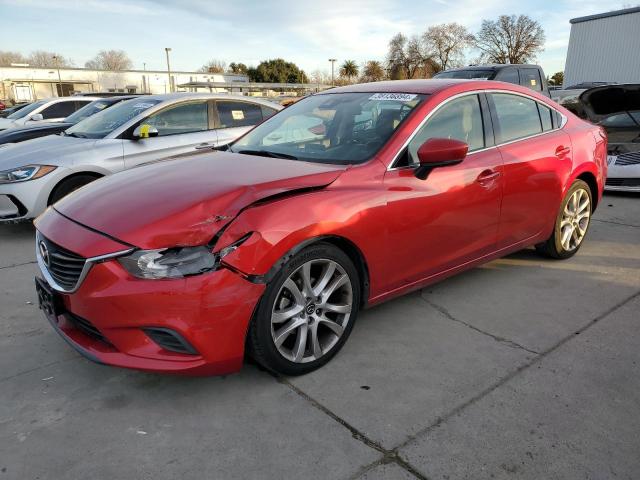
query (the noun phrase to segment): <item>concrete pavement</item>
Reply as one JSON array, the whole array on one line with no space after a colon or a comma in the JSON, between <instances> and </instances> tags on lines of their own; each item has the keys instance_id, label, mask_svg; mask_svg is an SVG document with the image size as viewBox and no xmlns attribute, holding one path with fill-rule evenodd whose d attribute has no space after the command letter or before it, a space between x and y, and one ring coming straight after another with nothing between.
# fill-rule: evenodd
<instances>
[{"instance_id":1,"label":"concrete pavement","mask_svg":"<svg viewBox=\"0 0 640 480\"><path fill-rule=\"evenodd\" d=\"M533 479L636 478L640 467L640 352L640 196L606 195L595 217L586 243L575 258L560 262L540 258L531 251L520 252L363 313L343 351L321 370L303 377L277 379L249 364L238 374L221 378L184 378L151 375L96 365L78 356L53 332L36 307L33 289L33 228L27 224L0 227L0 479L150 478L291 479L407 479L516 478Z\"/></svg>"}]
</instances>

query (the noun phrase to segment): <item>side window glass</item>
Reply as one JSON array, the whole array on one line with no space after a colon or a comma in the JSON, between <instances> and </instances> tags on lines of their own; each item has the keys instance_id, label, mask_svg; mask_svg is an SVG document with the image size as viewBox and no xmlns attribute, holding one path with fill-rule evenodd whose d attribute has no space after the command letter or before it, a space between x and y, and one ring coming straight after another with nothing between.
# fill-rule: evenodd
<instances>
[{"instance_id":1,"label":"side window glass","mask_svg":"<svg viewBox=\"0 0 640 480\"><path fill-rule=\"evenodd\" d=\"M496 93L491 95L494 103L499 125L499 142L502 143L543 132L536 101L517 95Z\"/></svg>"},{"instance_id":2,"label":"side window glass","mask_svg":"<svg viewBox=\"0 0 640 480\"><path fill-rule=\"evenodd\" d=\"M551 109L539 103L538 102L538 106L542 125L543 131L548 131L553 129L552 113Z\"/></svg>"},{"instance_id":3,"label":"side window glass","mask_svg":"<svg viewBox=\"0 0 640 480\"><path fill-rule=\"evenodd\" d=\"M226 128L248 126L256 125L262 121L263 115L261 107L258 105L246 102L222 101L217 101L217 107L220 124L219 128Z\"/></svg>"},{"instance_id":4,"label":"side window glass","mask_svg":"<svg viewBox=\"0 0 640 480\"><path fill-rule=\"evenodd\" d=\"M521 86L522 85L532 89L536 91L542 91L542 85L538 69L529 68L520 69Z\"/></svg>"},{"instance_id":5,"label":"side window glass","mask_svg":"<svg viewBox=\"0 0 640 480\"><path fill-rule=\"evenodd\" d=\"M164 109L159 112L148 117L143 123L155 127L158 131L158 136L164 136L197 132L208 130L208 106L206 102L195 102L191 103L186 103Z\"/></svg>"},{"instance_id":6,"label":"side window glass","mask_svg":"<svg viewBox=\"0 0 640 480\"><path fill-rule=\"evenodd\" d=\"M517 68L506 68L501 71L496 78L496 80L510 83L519 85L520 81Z\"/></svg>"},{"instance_id":7,"label":"side window glass","mask_svg":"<svg viewBox=\"0 0 640 480\"><path fill-rule=\"evenodd\" d=\"M82 101L76 101L75 104L75 110L73 111L77 111L90 103L92 102Z\"/></svg>"},{"instance_id":8,"label":"side window glass","mask_svg":"<svg viewBox=\"0 0 640 480\"><path fill-rule=\"evenodd\" d=\"M414 137L408 145L409 164L419 163L417 151L422 144L431 138L446 138L459 140L468 144L471 152L485 147L483 122L479 99L477 95L469 95L450 102L441 107L428 121Z\"/></svg>"},{"instance_id":9,"label":"side window glass","mask_svg":"<svg viewBox=\"0 0 640 480\"><path fill-rule=\"evenodd\" d=\"M70 102L59 102L49 106L39 113L43 114L43 119L48 119L63 118L68 116L72 114L75 110L75 102L68 101Z\"/></svg>"},{"instance_id":10,"label":"side window glass","mask_svg":"<svg viewBox=\"0 0 640 480\"><path fill-rule=\"evenodd\" d=\"M277 113L277 110L265 106L261 106L262 115L262 119L265 120Z\"/></svg>"}]
</instances>

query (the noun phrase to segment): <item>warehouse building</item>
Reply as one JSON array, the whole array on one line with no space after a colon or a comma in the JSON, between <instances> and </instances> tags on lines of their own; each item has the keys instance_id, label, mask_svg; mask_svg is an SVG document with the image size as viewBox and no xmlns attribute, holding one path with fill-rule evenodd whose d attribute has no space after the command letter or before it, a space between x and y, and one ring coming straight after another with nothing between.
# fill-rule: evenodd
<instances>
[{"instance_id":1,"label":"warehouse building","mask_svg":"<svg viewBox=\"0 0 640 480\"><path fill-rule=\"evenodd\" d=\"M564 74L564 87L586 82L635 83L640 83L640 7L636 7L571 19L571 29Z\"/></svg>"},{"instance_id":2,"label":"warehouse building","mask_svg":"<svg viewBox=\"0 0 640 480\"><path fill-rule=\"evenodd\" d=\"M37 68L26 66L12 66L8 67L0 67L0 99L15 102L33 101L43 98L72 95L74 93L111 92L128 93L144 93L161 94L170 92L172 88L176 91L197 91L181 85L191 82L216 82L220 87L212 91L229 91L224 87L248 82L248 77L244 75L172 71L170 83L167 71L132 70L120 71L95 70L83 68Z\"/></svg>"}]
</instances>

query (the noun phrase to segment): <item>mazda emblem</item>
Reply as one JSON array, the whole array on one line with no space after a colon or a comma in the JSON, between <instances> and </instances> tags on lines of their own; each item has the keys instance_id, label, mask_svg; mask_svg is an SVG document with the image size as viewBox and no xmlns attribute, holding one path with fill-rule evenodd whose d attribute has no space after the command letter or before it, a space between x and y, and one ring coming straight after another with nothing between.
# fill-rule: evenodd
<instances>
[{"instance_id":1,"label":"mazda emblem","mask_svg":"<svg viewBox=\"0 0 640 480\"><path fill-rule=\"evenodd\" d=\"M40 241L39 245L39 249L41 257L46 266L49 267L50 265L50 257L48 248L44 241Z\"/></svg>"}]
</instances>

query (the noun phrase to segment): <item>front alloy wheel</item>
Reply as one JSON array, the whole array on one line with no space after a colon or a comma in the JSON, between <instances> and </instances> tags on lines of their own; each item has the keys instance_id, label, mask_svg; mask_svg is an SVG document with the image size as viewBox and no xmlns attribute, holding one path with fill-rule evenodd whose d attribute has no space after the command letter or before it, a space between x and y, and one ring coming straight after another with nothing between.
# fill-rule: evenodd
<instances>
[{"instance_id":1,"label":"front alloy wheel","mask_svg":"<svg viewBox=\"0 0 640 480\"><path fill-rule=\"evenodd\" d=\"M319 243L301 251L286 263L267 288L252 322L248 338L249 350L258 363L275 372L290 375L299 375L315 370L330 360L344 344L353 326L360 302L360 291L357 271L349 257L334 245Z\"/></svg>"}]
</instances>

